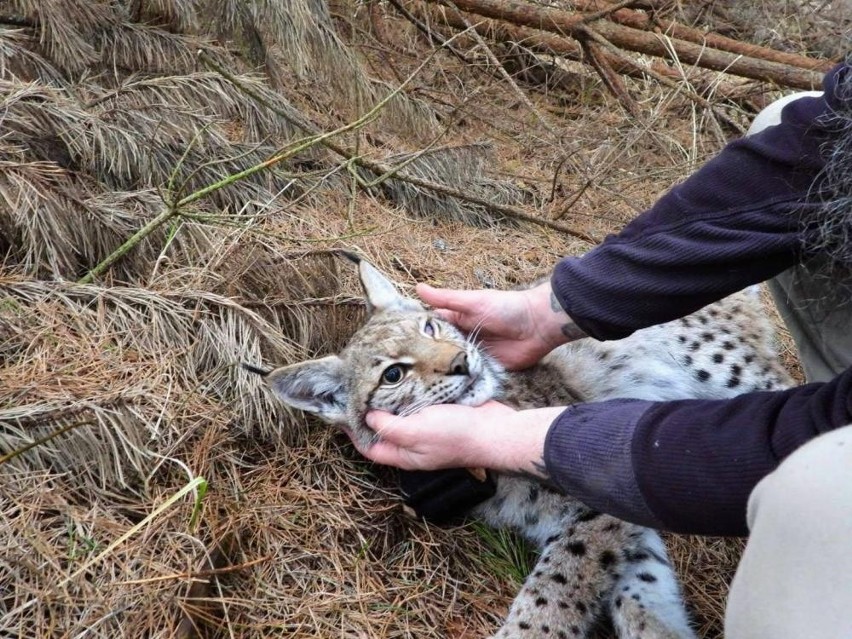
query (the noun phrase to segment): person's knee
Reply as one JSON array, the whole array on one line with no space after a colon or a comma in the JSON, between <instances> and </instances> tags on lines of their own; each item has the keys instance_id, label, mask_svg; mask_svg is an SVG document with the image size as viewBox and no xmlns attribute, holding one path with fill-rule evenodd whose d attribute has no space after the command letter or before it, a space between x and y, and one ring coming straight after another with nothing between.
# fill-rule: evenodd
<instances>
[{"instance_id":1,"label":"person's knee","mask_svg":"<svg viewBox=\"0 0 852 639\"><path fill-rule=\"evenodd\" d=\"M852 574L852 556L849 552L849 541L852 537L852 425L820 436L798 449L756 487L749 502L750 538L731 588L726 614L726 637L733 639L779 639L807 637L811 639L833 639L851 636L852 620L848 604L852 596L847 575Z\"/></svg>"},{"instance_id":2,"label":"person's knee","mask_svg":"<svg viewBox=\"0 0 852 639\"><path fill-rule=\"evenodd\" d=\"M764 511L773 511L784 517L816 517L845 508L852 510L852 424L819 436L792 453L776 470L759 483L752 493L748 507L748 526L753 530L757 517Z\"/></svg>"},{"instance_id":3,"label":"person's knee","mask_svg":"<svg viewBox=\"0 0 852 639\"><path fill-rule=\"evenodd\" d=\"M757 114L752 123L746 135L751 136L769 127L781 123L781 112L786 105L803 97L818 97L822 95L822 91L804 91L785 96L771 103Z\"/></svg>"}]
</instances>

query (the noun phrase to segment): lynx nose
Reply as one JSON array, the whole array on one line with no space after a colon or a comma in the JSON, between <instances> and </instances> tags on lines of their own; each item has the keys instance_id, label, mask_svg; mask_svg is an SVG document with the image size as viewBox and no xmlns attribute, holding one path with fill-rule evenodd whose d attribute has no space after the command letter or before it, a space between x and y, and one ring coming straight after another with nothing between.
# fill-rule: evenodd
<instances>
[{"instance_id":1,"label":"lynx nose","mask_svg":"<svg viewBox=\"0 0 852 639\"><path fill-rule=\"evenodd\" d=\"M450 364L448 374L453 375L469 375L469 370L467 354L464 352L459 352L453 359Z\"/></svg>"}]
</instances>

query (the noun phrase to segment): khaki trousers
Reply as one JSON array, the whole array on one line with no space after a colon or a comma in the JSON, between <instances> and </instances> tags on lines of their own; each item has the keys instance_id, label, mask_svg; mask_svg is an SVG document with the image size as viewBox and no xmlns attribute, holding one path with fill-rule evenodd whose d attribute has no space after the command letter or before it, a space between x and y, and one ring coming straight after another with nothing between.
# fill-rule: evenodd
<instances>
[{"instance_id":1,"label":"khaki trousers","mask_svg":"<svg viewBox=\"0 0 852 639\"><path fill-rule=\"evenodd\" d=\"M790 455L774 472L763 479L752 492L748 506L749 541L730 590L725 622L725 639L852 639L852 425L818 436Z\"/></svg>"}]
</instances>

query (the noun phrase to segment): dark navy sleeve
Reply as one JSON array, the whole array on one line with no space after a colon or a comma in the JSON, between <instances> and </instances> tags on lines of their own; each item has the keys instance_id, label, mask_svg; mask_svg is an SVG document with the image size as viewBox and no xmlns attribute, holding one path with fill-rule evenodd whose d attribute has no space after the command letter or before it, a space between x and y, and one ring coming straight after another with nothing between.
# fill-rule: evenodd
<instances>
[{"instance_id":1,"label":"dark navy sleeve","mask_svg":"<svg viewBox=\"0 0 852 639\"><path fill-rule=\"evenodd\" d=\"M798 447L820 434L852 423L852 367L830 382L810 384L780 392L755 392L724 400L687 400L668 402L652 402L640 400L615 400L569 407L553 424L545 441L544 459L551 477L565 492L598 509L633 522L677 532L710 535L747 535L746 510L748 498L755 485Z\"/></svg>"},{"instance_id":2,"label":"dark navy sleeve","mask_svg":"<svg viewBox=\"0 0 852 639\"><path fill-rule=\"evenodd\" d=\"M566 258L556 266L551 279L553 290L565 310L588 335L600 339L620 339L639 329L681 317L744 287L768 279L796 263L801 257L802 216L817 205L806 201L824 164L823 149L835 134L824 129L820 118L838 107L835 84L852 69L843 63L827 74L824 83L825 98L805 97L788 104L782 112L782 123L753 136L729 143L722 152L614 236L580 258Z\"/></svg>"}]
</instances>

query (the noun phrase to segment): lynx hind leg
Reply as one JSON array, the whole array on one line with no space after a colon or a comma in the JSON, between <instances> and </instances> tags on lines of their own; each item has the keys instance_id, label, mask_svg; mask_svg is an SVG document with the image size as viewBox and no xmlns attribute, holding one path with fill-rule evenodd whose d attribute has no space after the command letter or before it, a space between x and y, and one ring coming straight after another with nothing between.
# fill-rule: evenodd
<instances>
[{"instance_id":1,"label":"lynx hind leg","mask_svg":"<svg viewBox=\"0 0 852 639\"><path fill-rule=\"evenodd\" d=\"M554 535L547 540L538 562L511 606L507 620L492 639L529 639L533 638L578 639L589 637L603 611L603 605L611 596L618 578L617 567L621 560L621 550L625 545L625 529L617 520L607 516L598 516L591 520L569 526L564 534Z\"/></svg>"},{"instance_id":2,"label":"lynx hind leg","mask_svg":"<svg viewBox=\"0 0 852 639\"><path fill-rule=\"evenodd\" d=\"M694 639L696 635L691 629L675 573L666 557L666 550L658 534L651 529L640 529L634 545L624 550L624 560L619 577L609 601L609 610L617 636L621 639Z\"/></svg>"},{"instance_id":3,"label":"lynx hind leg","mask_svg":"<svg viewBox=\"0 0 852 639\"><path fill-rule=\"evenodd\" d=\"M584 564L588 563L588 558L578 553L582 548L588 553L588 546L576 539L559 539L548 544L534 570L511 605L507 619L492 639L529 639L547 636L559 639L575 639L589 636L601 611L601 602L605 594L613 589L615 581L614 576L603 573L595 574L587 579L580 576L589 573Z\"/></svg>"}]
</instances>

